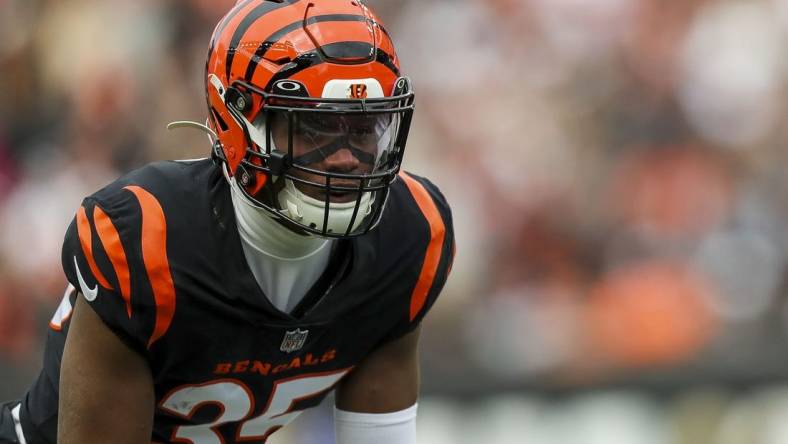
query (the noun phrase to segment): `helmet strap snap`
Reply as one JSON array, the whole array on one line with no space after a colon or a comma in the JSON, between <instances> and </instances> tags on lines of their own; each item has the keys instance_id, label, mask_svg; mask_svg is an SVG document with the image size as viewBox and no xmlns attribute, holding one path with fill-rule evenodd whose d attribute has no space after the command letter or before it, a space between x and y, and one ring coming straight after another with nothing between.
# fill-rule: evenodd
<instances>
[{"instance_id":1,"label":"helmet strap snap","mask_svg":"<svg viewBox=\"0 0 788 444\"><path fill-rule=\"evenodd\" d=\"M243 113L247 111L251 108L252 104L252 99L250 94L242 91L237 88L231 86L227 90L225 97L226 103L232 106L237 110Z\"/></svg>"},{"instance_id":2,"label":"helmet strap snap","mask_svg":"<svg viewBox=\"0 0 788 444\"><path fill-rule=\"evenodd\" d=\"M240 164L236 170L236 176L238 181L241 186L246 187L253 187L255 183L255 175L249 172L244 166L245 165Z\"/></svg>"}]
</instances>

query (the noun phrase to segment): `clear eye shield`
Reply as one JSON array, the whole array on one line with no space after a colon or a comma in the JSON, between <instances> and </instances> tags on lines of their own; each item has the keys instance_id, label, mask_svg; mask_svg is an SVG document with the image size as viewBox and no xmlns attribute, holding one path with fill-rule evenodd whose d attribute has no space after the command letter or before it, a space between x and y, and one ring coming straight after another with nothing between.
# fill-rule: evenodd
<instances>
[{"instance_id":1,"label":"clear eye shield","mask_svg":"<svg viewBox=\"0 0 788 444\"><path fill-rule=\"evenodd\" d=\"M371 172L382 166L379 161L388 158L388 154L393 150L391 132L392 126L397 127L398 117L386 114L357 115L296 113L293 122L293 164L320 168L321 163L332 157L341 150L347 150L358 161L361 172ZM273 118L269 120L277 147L283 145L280 141L287 141L288 122L286 115L280 112L273 112Z\"/></svg>"}]
</instances>

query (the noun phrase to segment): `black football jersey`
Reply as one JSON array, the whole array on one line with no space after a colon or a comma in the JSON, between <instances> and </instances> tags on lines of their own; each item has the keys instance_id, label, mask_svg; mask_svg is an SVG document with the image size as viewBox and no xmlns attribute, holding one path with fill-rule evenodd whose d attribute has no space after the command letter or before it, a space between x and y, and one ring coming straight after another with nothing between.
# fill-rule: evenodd
<instances>
[{"instance_id":1,"label":"black football jersey","mask_svg":"<svg viewBox=\"0 0 788 444\"><path fill-rule=\"evenodd\" d=\"M277 310L263 294L244 257L232 206L229 185L211 159L192 161L170 161L151 164L125 176L84 200L66 234L62 254L63 267L70 286L50 325L42 373L22 401L20 418L28 444L56 443L59 371L72 308L79 291L110 329L148 361L154 379L156 404L152 441L202 444L248 440L262 441L305 409L316 404L365 357L383 343L399 338L414 329L437 299L449 272L454 253L452 222L448 204L435 186L425 179L403 172L393 184L380 226L363 236L339 241L327 270L291 314Z\"/></svg>"}]
</instances>

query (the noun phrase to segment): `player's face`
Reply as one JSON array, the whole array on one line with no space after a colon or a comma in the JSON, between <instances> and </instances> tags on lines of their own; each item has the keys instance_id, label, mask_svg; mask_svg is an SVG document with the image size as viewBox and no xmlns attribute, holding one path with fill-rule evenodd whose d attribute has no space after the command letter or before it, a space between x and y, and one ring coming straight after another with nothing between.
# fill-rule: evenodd
<instances>
[{"instance_id":1,"label":"player's face","mask_svg":"<svg viewBox=\"0 0 788 444\"><path fill-rule=\"evenodd\" d=\"M285 151L289 145L289 129L291 124L288 119L292 120L292 163L306 169L293 169L292 176L321 185L326 185L327 178L315 172L335 173L361 175L374 173L383 153L389 149L390 139L388 135L392 120L391 114L338 114L307 112L295 113L290 116L284 113L275 113L270 120L271 130L274 145ZM323 189L296 182L300 190L311 197L325 201L327 196ZM353 191L331 191L330 196L331 202L347 202L355 200L358 194ZM331 187L349 187L358 188L360 184L357 179L331 178Z\"/></svg>"}]
</instances>

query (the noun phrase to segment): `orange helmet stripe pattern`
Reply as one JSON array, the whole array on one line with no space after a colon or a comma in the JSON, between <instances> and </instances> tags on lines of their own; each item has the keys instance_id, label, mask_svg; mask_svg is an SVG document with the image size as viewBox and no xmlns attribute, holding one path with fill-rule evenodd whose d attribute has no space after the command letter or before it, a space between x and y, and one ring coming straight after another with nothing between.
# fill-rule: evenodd
<instances>
[{"instance_id":1,"label":"orange helmet stripe pattern","mask_svg":"<svg viewBox=\"0 0 788 444\"><path fill-rule=\"evenodd\" d=\"M280 2L266 1L259 4L255 7L247 14L243 18L238 26L233 33L229 43L229 49L227 53L226 64L226 79L230 84L232 63L238 46L244 35L249 29L260 17L273 11L298 2L299 0L284 0Z\"/></svg>"},{"instance_id":2,"label":"orange helmet stripe pattern","mask_svg":"<svg viewBox=\"0 0 788 444\"><path fill-rule=\"evenodd\" d=\"M372 43L377 47L391 51L391 45L387 44L388 39L382 37L376 27L372 27L372 36L370 33L370 26L366 22L353 20L351 21L346 20L344 21L330 21L320 26L320 37L319 44L344 41L360 41ZM319 28L318 26L311 25L306 28L309 31Z\"/></svg>"},{"instance_id":3,"label":"orange helmet stripe pattern","mask_svg":"<svg viewBox=\"0 0 788 444\"><path fill-rule=\"evenodd\" d=\"M249 62L244 76L247 81L251 82L257 67L268 51L273 45L281 40L289 33L295 31L300 30L304 24L304 20L299 20L293 22L286 26L281 28L269 36L259 44ZM384 27L378 23L362 15L352 14L326 14L317 16L309 17L306 21L307 26L318 23L327 22L369 22L374 26L381 30L384 34L389 35Z\"/></svg>"},{"instance_id":4,"label":"orange helmet stripe pattern","mask_svg":"<svg viewBox=\"0 0 788 444\"><path fill-rule=\"evenodd\" d=\"M249 4L253 0L241 0L229 11L218 25L214 31L209 48L208 57L209 59L215 47L217 37L221 35L226 27L229 23L243 8Z\"/></svg>"},{"instance_id":5,"label":"orange helmet stripe pattern","mask_svg":"<svg viewBox=\"0 0 788 444\"><path fill-rule=\"evenodd\" d=\"M174 284L169 265L166 249L166 219L161 205L153 195L139 186L130 185L124 188L134 194L140 205L142 212L141 244L143 260L154 296L156 308L156 318L154 330L148 343L148 348L164 335L169 328L175 313L176 299Z\"/></svg>"},{"instance_id":6,"label":"orange helmet stripe pattern","mask_svg":"<svg viewBox=\"0 0 788 444\"><path fill-rule=\"evenodd\" d=\"M129 268L125 252L117 230L108 215L97 205L94 208L93 217L96 230L102 245L109 258L117 277L119 286L121 291L121 296L125 302L128 316L132 317L132 307L130 297L130 277Z\"/></svg>"}]
</instances>

